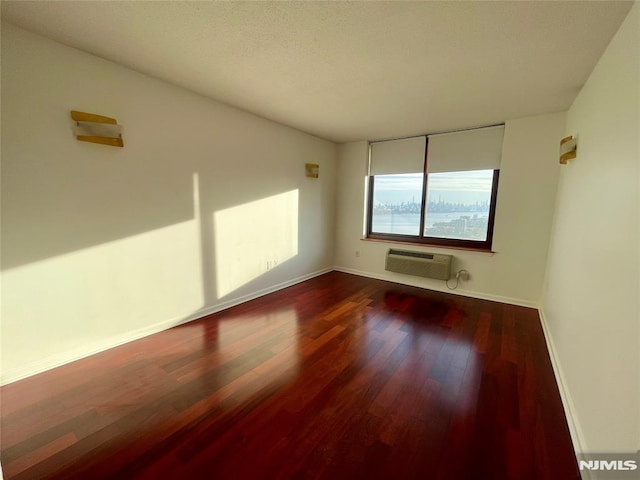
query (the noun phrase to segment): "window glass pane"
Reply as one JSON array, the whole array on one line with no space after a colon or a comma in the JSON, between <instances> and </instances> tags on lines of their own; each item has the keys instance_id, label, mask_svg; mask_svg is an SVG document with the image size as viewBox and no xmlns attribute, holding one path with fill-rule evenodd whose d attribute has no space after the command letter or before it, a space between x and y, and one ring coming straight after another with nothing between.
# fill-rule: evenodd
<instances>
[{"instance_id":1,"label":"window glass pane","mask_svg":"<svg viewBox=\"0 0 640 480\"><path fill-rule=\"evenodd\" d=\"M425 236L468 240L487 241L487 234L493 176L494 170L479 170L473 171L438 173L429 174L427 186L427 209L425 219Z\"/></svg>"},{"instance_id":2,"label":"window glass pane","mask_svg":"<svg viewBox=\"0 0 640 480\"><path fill-rule=\"evenodd\" d=\"M419 236L420 223L423 174L413 174L375 175L374 180L372 222L372 232L411 235Z\"/></svg>"}]
</instances>

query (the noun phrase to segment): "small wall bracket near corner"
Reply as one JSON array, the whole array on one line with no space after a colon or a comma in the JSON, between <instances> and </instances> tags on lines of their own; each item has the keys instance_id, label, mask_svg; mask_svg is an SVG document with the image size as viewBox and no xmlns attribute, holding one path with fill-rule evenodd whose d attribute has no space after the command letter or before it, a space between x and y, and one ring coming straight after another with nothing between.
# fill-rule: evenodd
<instances>
[{"instance_id":1,"label":"small wall bracket near corner","mask_svg":"<svg viewBox=\"0 0 640 480\"><path fill-rule=\"evenodd\" d=\"M560 164L567 164L568 160L575 159L577 155L577 144L575 139L571 136L567 136L560 141Z\"/></svg>"},{"instance_id":2,"label":"small wall bracket near corner","mask_svg":"<svg viewBox=\"0 0 640 480\"><path fill-rule=\"evenodd\" d=\"M117 124L117 120L112 118L90 113L75 111L71 111L71 118L76 121L74 132L78 140L88 142L120 147L124 147L122 136L122 126Z\"/></svg>"},{"instance_id":3,"label":"small wall bracket near corner","mask_svg":"<svg viewBox=\"0 0 640 480\"><path fill-rule=\"evenodd\" d=\"M319 165L317 164L306 163L305 166L305 171L306 177L313 178L318 178L319 176Z\"/></svg>"}]
</instances>

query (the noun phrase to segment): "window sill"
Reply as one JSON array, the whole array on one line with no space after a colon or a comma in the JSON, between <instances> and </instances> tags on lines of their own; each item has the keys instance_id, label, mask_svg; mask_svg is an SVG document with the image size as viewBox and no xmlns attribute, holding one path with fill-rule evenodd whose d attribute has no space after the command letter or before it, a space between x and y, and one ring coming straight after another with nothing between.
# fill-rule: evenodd
<instances>
[{"instance_id":1,"label":"window sill","mask_svg":"<svg viewBox=\"0 0 640 480\"><path fill-rule=\"evenodd\" d=\"M371 238L362 238L359 240L367 242L384 243L404 245L408 245L413 247L417 247L433 249L452 250L465 251L470 252L487 254L491 256L495 255L498 252L488 249L470 247L448 246L418 242L412 242L406 241Z\"/></svg>"}]
</instances>

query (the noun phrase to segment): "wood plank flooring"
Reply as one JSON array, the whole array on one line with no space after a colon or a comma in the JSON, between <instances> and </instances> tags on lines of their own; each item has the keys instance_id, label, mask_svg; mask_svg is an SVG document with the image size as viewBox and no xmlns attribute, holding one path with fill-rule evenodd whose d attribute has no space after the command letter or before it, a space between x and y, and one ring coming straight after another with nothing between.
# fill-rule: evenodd
<instances>
[{"instance_id":1,"label":"wood plank flooring","mask_svg":"<svg viewBox=\"0 0 640 480\"><path fill-rule=\"evenodd\" d=\"M5 479L99 479L103 478L180 479L577 479L579 474L538 315L535 310L414 288L337 272L333 272L236 307L3 387L1 391L1 455Z\"/></svg>"}]
</instances>

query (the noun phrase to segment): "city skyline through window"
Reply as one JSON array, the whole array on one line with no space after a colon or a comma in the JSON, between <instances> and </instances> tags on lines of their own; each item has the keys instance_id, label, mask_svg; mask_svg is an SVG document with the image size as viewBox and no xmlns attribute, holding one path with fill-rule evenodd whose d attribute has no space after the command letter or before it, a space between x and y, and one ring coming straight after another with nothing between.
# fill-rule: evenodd
<instances>
[{"instance_id":1,"label":"city skyline through window","mask_svg":"<svg viewBox=\"0 0 640 480\"><path fill-rule=\"evenodd\" d=\"M424 219L420 218L423 214L423 183L425 177L423 173L377 175L372 179L371 230L372 235L393 235L415 237L427 239L448 239L475 242L488 242L492 198L495 170L476 170L471 171L432 173L427 176L424 210ZM423 232L419 231L423 220Z\"/></svg>"}]
</instances>

